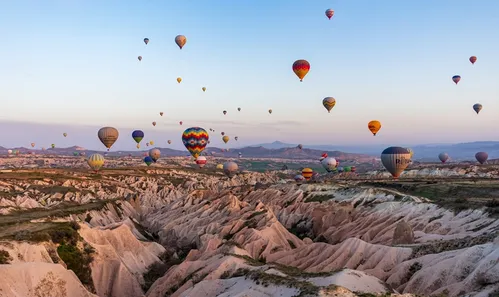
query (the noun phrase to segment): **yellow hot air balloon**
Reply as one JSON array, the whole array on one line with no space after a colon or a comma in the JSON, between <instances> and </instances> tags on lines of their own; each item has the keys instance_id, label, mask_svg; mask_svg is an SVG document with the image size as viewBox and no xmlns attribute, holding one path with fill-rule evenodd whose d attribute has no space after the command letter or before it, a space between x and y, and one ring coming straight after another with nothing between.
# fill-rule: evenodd
<instances>
[{"instance_id":1,"label":"yellow hot air balloon","mask_svg":"<svg viewBox=\"0 0 499 297\"><path fill-rule=\"evenodd\" d=\"M183 35L177 35L175 38L175 42L179 47L181 50L186 43L186 39L187 40L185 36Z\"/></svg>"},{"instance_id":2,"label":"yellow hot air balloon","mask_svg":"<svg viewBox=\"0 0 499 297\"><path fill-rule=\"evenodd\" d=\"M181 83L182 79L181 77L177 77L177 82L180 83Z\"/></svg>"},{"instance_id":3,"label":"yellow hot air balloon","mask_svg":"<svg viewBox=\"0 0 499 297\"><path fill-rule=\"evenodd\" d=\"M100 154L97 153L90 156L87 161L88 165L94 170L97 171L104 165L105 161L104 157Z\"/></svg>"},{"instance_id":4,"label":"yellow hot air balloon","mask_svg":"<svg viewBox=\"0 0 499 297\"><path fill-rule=\"evenodd\" d=\"M206 87L202 87L203 92L207 91L206 90Z\"/></svg>"},{"instance_id":5,"label":"yellow hot air balloon","mask_svg":"<svg viewBox=\"0 0 499 297\"><path fill-rule=\"evenodd\" d=\"M140 149L140 144L137 144L136 147L138 149Z\"/></svg>"},{"instance_id":6,"label":"yellow hot air balloon","mask_svg":"<svg viewBox=\"0 0 499 297\"><path fill-rule=\"evenodd\" d=\"M223 136L222 139L224 142L224 143L228 143L229 139L230 139L229 136Z\"/></svg>"},{"instance_id":7,"label":"yellow hot air balloon","mask_svg":"<svg viewBox=\"0 0 499 297\"><path fill-rule=\"evenodd\" d=\"M67 137L67 133L63 133L63 136L66 137Z\"/></svg>"},{"instance_id":8,"label":"yellow hot air balloon","mask_svg":"<svg viewBox=\"0 0 499 297\"><path fill-rule=\"evenodd\" d=\"M219 169L223 170L223 164L217 164L216 168Z\"/></svg>"},{"instance_id":9,"label":"yellow hot air balloon","mask_svg":"<svg viewBox=\"0 0 499 297\"><path fill-rule=\"evenodd\" d=\"M115 143L119 136L119 133L117 129L112 127L102 127L98 132L98 137L108 150L109 152L109 150L114 143Z\"/></svg>"},{"instance_id":10,"label":"yellow hot air balloon","mask_svg":"<svg viewBox=\"0 0 499 297\"><path fill-rule=\"evenodd\" d=\"M368 122L368 129L373 133L374 137L380 129L381 127L381 123L379 121L375 120Z\"/></svg>"},{"instance_id":11,"label":"yellow hot air balloon","mask_svg":"<svg viewBox=\"0 0 499 297\"><path fill-rule=\"evenodd\" d=\"M149 145L154 145L154 141L151 140L149 143L151 144Z\"/></svg>"},{"instance_id":12,"label":"yellow hot air balloon","mask_svg":"<svg viewBox=\"0 0 499 297\"><path fill-rule=\"evenodd\" d=\"M313 174L313 170L310 168L304 168L302 171L302 175L307 181L310 180Z\"/></svg>"}]
</instances>

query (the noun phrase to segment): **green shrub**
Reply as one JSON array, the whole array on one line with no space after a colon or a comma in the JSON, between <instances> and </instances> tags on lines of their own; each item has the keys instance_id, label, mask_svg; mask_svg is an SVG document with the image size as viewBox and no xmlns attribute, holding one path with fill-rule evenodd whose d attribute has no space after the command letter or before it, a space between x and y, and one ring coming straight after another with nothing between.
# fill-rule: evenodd
<instances>
[{"instance_id":1,"label":"green shrub","mask_svg":"<svg viewBox=\"0 0 499 297\"><path fill-rule=\"evenodd\" d=\"M0 250L0 264L10 264L10 260L11 262L13 259L8 252L9 251L4 250Z\"/></svg>"},{"instance_id":2,"label":"green shrub","mask_svg":"<svg viewBox=\"0 0 499 297\"><path fill-rule=\"evenodd\" d=\"M69 245L62 243L57 249L58 255L64 262L67 266L67 268L73 271L84 285L91 286L93 289L93 283L91 275L91 270L89 266L93 259L92 254L86 254L73 245Z\"/></svg>"}]
</instances>

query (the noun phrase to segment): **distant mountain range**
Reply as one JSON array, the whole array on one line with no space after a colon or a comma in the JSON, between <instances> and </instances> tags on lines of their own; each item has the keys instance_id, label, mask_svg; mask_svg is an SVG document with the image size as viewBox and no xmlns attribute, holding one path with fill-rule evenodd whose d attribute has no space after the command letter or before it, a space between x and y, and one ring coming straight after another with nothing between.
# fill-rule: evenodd
<instances>
[{"instance_id":1,"label":"distant mountain range","mask_svg":"<svg viewBox=\"0 0 499 297\"><path fill-rule=\"evenodd\" d=\"M442 152L448 153L451 158L456 161L469 160L473 160L476 153L483 150L489 154L489 159L495 158L499 158L499 141L478 141L474 142L451 144L429 144L406 146L411 148L414 152L413 160L426 161L438 161L438 155ZM364 154L368 155L379 156L384 149L390 146L385 144L383 145L371 145L345 146L323 145L304 145L304 148L308 148L316 150L331 151L338 151L347 152L353 154ZM299 144L292 144L276 141L274 142L255 145L270 149L276 149L288 147L295 147Z\"/></svg>"},{"instance_id":2,"label":"distant mountain range","mask_svg":"<svg viewBox=\"0 0 499 297\"><path fill-rule=\"evenodd\" d=\"M247 147L229 150L213 147L209 147L204 150L205 154L222 157L235 158L241 153L243 157L258 158L274 158L297 159L319 159L325 151L306 148L300 149L296 147L286 147L275 149L270 149L260 146L256 147ZM33 152L44 155L71 155L83 152L88 156L94 153L107 153L103 151L87 150L81 147L74 146L66 148L51 148L44 150L33 150L25 147L11 148L14 151L18 150L22 154ZM327 151L328 155L344 161L350 160L365 161L370 161L374 157L364 154L355 154L338 151ZM186 156L190 154L186 150L177 150L166 148L161 148L157 147L161 152L161 156ZM112 151L108 152L108 156L125 156L129 155L136 156L140 156L147 152L147 150L138 150L134 151ZM8 154L8 148L0 147L0 154Z\"/></svg>"},{"instance_id":3,"label":"distant mountain range","mask_svg":"<svg viewBox=\"0 0 499 297\"><path fill-rule=\"evenodd\" d=\"M211 155L229 157L237 157L240 152L244 157L265 158L308 159L318 159L325 151L330 156L343 160L354 160L363 161L371 159L374 157L379 157L381 153L388 145L356 146L308 145L303 145L303 149L299 149L297 144L292 144L276 141L274 142L238 148L231 148L228 152L216 147L208 147L205 152ZM475 142L452 144L432 144L407 146L414 150L414 155L413 159L419 161L438 161L438 154L442 152L447 152L453 161L474 160L475 152L484 151L489 154L489 159L499 158L499 141L482 141ZM22 154L34 151L38 154L46 154L73 155L74 152L80 152L85 151L87 155L94 153L104 153L104 151L87 150L81 147L75 146L66 148L49 148L44 151L21 147L19 148L10 148L13 150L19 150ZM178 150L166 148L159 148L163 156L185 156L189 154L186 150ZM133 151L112 151L108 153L110 156L127 155L140 156L147 150L135 150ZM0 147L0 154L7 154L7 148Z\"/></svg>"}]
</instances>

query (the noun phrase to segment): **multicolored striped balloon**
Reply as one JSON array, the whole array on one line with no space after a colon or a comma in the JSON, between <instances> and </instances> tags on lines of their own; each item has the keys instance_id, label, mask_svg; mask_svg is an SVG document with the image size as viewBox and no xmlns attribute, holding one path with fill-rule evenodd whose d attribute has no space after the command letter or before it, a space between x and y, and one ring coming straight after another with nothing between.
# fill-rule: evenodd
<instances>
[{"instance_id":1,"label":"multicolored striped balloon","mask_svg":"<svg viewBox=\"0 0 499 297\"><path fill-rule=\"evenodd\" d=\"M336 100L332 97L327 97L323 99L323 106L328 110L328 114L329 113L331 109L335 106L336 102Z\"/></svg>"},{"instance_id":2,"label":"multicolored striped balloon","mask_svg":"<svg viewBox=\"0 0 499 297\"><path fill-rule=\"evenodd\" d=\"M197 158L205 148L209 140L209 136L206 130L202 128L198 127L192 127L187 129L183 132L182 139L184 145L193 157Z\"/></svg>"},{"instance_id":3,"label":"multicolored striped balloon","mask_svg":"<svg viewBox=\"0 0 499 297\"><path fill-rule=\"evenodd\" d=\"M88 158L87 162L90 167L94 170L97 171L104 165L105 161L104 157L101 154L95 153Z\"/></svg>"},{"instance_id":4,"label":"multicolored striped balloon","mask_svg":"<svg viewBox=\"0 0 499 297\"><path fill-rule=\"evenodd\" d=\"M305 76L306 76L310 69L310 65L309 62L303 59L301 59L294 62L292 68L294 72L298 77L300 80L301 82Z\"/></svg>"},{"instance_id":5,"label":"multicolored striped balloon","mask_svg":"<svg viewBox=\"0 0 499 297\"><path fill-rule=\"evenodd\" d=\"M310 180L313 174L313 170L310 168L304 168L302 171L302 175L307 181Z\"/></svg>"}]
</instances>

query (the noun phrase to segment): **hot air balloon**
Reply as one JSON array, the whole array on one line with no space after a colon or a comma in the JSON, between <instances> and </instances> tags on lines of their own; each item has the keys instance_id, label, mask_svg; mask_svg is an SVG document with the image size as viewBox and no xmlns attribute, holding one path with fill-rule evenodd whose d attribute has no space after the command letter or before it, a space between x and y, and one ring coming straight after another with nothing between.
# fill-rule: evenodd
<instances>
[{"instance_id":1,"label":"hot air balloon","mask_svg":"<svg viewBox=\"0 0 499 297\"><path fill-rule=\"evenodd\" d=\"M144 43L147 45L149 41L149 38L144 38Z\"/></svg>"},{"instance_id":2,"label":"hot air balloon","mask_svg":"<svg viewBox=\"0 0 499 297\"><path fill-rule=\"evenodd\" d=\"M207 161L206 157L202 156L198 156L200 157L197 157L195 163L196 161L196 164L200 167L198 168L202 168L206 165Z\"/></svg>"},{"instance_id":3,"label":"hot air balloon","mask_svg":"<svg viewBox=\"0 0 499 297\"><path fill-rule=\"evenodd\" d=\"M132 132L132 137L136 142L138 145L144 137L144 132L140 130L136 130Z\"/></svg>"},{"instance_id":4,"label":"hot air balloon","mask_svg":"<svg viewBox=\"0 0 499 297\"><path fill-rule=\"evenodd\" d=\"M270 109L268 110L269 114L272 114L272 109Z\"/></svg>"},{"instance_id":5,"label":"hot air balloon","mask_svg":"<svg viewBox=\"0 0 499 297\"><path fill-rule=\"evenodd\" d=\"M87 162L91 169L92 169L95 171L97 171L104 165L105 161L104 156L100 155L102 154L94 153L96 154L92 154L87 160Z\"/></svg>"},{"instance_id":6,"label":"hot air balloon","mask_svg":"<svg viewBox=\"0 0 499 297\"><path fill-rule=\"evenodd\" d=\"M138 56L138 60L141 61L142 60L142 56Z\"/></svg>"},{"instance_id":7,"label":"hot air balloon","mask_svg":"<svg viewBox=\"0 0 499 297\"><path fill-rule=\"evenodd\" d=\"M140 144L137 144L136 147L138 149L140 149Z\"/></svg>"},{"instance_id":8,"label":"hot air balloon","mask_svg":"<svg viewBox=\"0 0 499 297\"><path fill-rule=\"evenodd\" d=\"M487 161L488 157L488 153L484 152L479 152L475 154L475 157L477 161L481 164L483 164Z\"/></svg>"},{"instance_id":9,"label":"hot air balloon","mask_svg":"<svg viewBox=\"0 0 499 297\"><path fill-rule=\"evenodd\" d=\"M51 146L54 150L55 147L55 144L51 144Z\"/></svg>"},{"instance_id":10,"label":"hot air balloon","mask_svg":"<svg viewBox=\"0 0 499 297\"><path fill-rule=\"evenodd\" d=\"M225 132L221 132L221 135L224 136L225 134Z\"/></svg>"},{"instance_id":11,"label":"hot air balloon","mask_svg":"<svg viewBox=\"0 0 499 297\"><path fill-rule=\"evenodd\" d=\"M222 139L224 142L224 143L228 143L229 139L230 139L229 136L223 136Z\"/></svg>"},{"instance_id":12,"label":"hot air balloon","mask_svg":"<svg viewBox=\"0 0 499 297\"><path fill-rule=\"evenodd\" d=\"M469 61L473 64L477 61L477 57L475 56L471 56L469 59Z\"/></svg>"},{"instance_id":13,"label":"hot air balloon","mask_svg":"<svg viewBox=\"0 0 499 297\"><path fill-rule=\"evenodd\" d=\"M198 127L192 127L187 129L183 132L182 139L184 145L193 157L197 158L205 148L209 139L209 135L208 135L207 131L202 128Z\"/></svg>"},{"instance_id":14,"label":"hot air balloon","mask_svg":"<svg viewBox=\"0 0 499 297\"><path fill-rule=\"evenodd\" d=\"M478 103L477 103L473 105L473 108L478 115L480 111L481 111L482 107L482 105Z\"/></svg>"},{"instance_id":15,"label":"hot air balloon","mask_svg":"<svg viewBox=\"0 0 499 297\"><path fill-rule=\"evenodd\" d=\"M328 114L329 113L331 109L335 106L336 102L334 98L332 97L327 97L323 99L323 106L328 110Z\"/></svg>"},{"instance_id":16,"label":"hot air balloon","mask_svg":"<svg viewBox=\"0 0 499 297\"><path fill-rule=\"evenodd\" d=\"M35 147L35 143L31 143L31 147Z\"/></svg>"},{"instance_id":17,"label":"hot air balloon","mask_svg":"<svg viewBox=\"0 0 499 297\"><path fill-rule=\"evenodd\" d=\"M411 148L407 148L405 149L409 152L410 156L411 161L414 154L413 150Z\"/></svg>"},{"instance_id":18,"label":"hot air balloon","mask_svg":"<svg viewBox=\"0 0 499 297\"><path fill-rule=\"evenodd\" d=\"M234 138L237 142L238 140L238 136L235 136Z\"/></svg>"},{"instance_id":19,"label":"hot air balloon","mask_svg":"<svg viewBox=\"0 0 499 297\"><path fill-rule=\"evenodd\" d=\"M119 134L118 130L112 127L102 127L98 132L98 137L103 144L104 144L108 151L114 143L115 143L119 136Z\"/></svg>"},{"instance_id":20,"label":"hot air balloon","mask_svg":"<svg viewBox=\"0 0 499 297\"><path fill-rule=\"evenodd\" d=\"M73 153L74 156L78 156L79 155L78 152L73 152Z\"/></svg>"},{"instance_id":21,"label":"hot air balloon","mask_svg":"<svg viewBox=\"0 0 499 297\"><path fill-rule=\"evenodd\" d=\"M231 178L236 174L238 170L238 165L234 162L230 161L223 164L223 170L226 175L230 178Z\"/></svg>"},{"instance_id":22,"label":"hot air balloon","mask_svg":"<svg viewBox=\"0 0 499 297\"><path fill-rule=\"evenodd\" d=\"M147 141L146 144L147 147L150 145Z\"/></svg>"},{"instance_id":23,"label":"hot air balloon","mask_svg":"<svg viewBox=\"0 0 499 297\"><path fill-rule=\"evenodd\" d=\"M170 144L173 142L170 140L167 141L169 145Z\"/></svg>"},{"instance_id":24,"label":"hot air balloon","mask_svg":"<svg viewBox=\"0 0 499 297\"><path fill-rule=\"evenodd\" d=\"M67 137L67 133L63 133L63 136L66 137Z\"/></svg>"},{"instance_id":25,"label":"hot air balloon","mask_svg":"<svg viewBox=\"0 0 499 297\"><path fill-rule=\"evenodd\" d=\"M223 114L226 115L227 113L226 109L225 111L224 109Z\"/></svg>"},{"instance_id":26,"label":"hot air balloon","mask_svg":"<svg viewBox=\"0 0 499 297\"><path fill-rule=\"evenodd\" d=\"M321 161L322 166L326 169L327 172L333 172L337 165L336 159L335 159L331 157L327 157Z\"/></svg>"},{"instance_id":27,"label":"hot air balloon","mask_svg":"<svg viewBox=\"0 0 499 297\"><path fill-rule=\"evenodd\" d=\"M461 78L461 76L457 75L456 75L452 77L453 82L457 85Z\"/></svg>"},{"instance_id":28,"label":"hot air balloon","mask_svg":"<svg viewBox=\"0 0 499 297\"><path fill-rule=\"evenodd\" d=\"M331 19L332 18L334 14L334 10L332 9L328 9L325 11L325 15L329 18L327 19Z\"/></svg>"},{"instance_id":29,"label":"hot air balloon","mask_svg":"<svg viewBox=\"0 0 499 297\"><path fill-rule=\"evenodd\" d=\"M223 164L217 164L216 169L220 169L223 170Z\"/></svg>"},{"instance_id":30,"label":"hot air balloon","mask_svg":"<svg viewBox=\"0 0 499 297\"><path fill-rule=\"evenodd\" d=\"M310 168L304 168L302 171L302 175L307 181L310 180L313 174L313 170Z\"/></svg>"},{"instance_id":31,"label":"hot air balloon","mask_svg":"<svg viewBox=\"0 0 499 297\"><path fill-rule=\"evenodd\" d=\"M85 156L87 154L84 152L80 152L80 156Z\"/></svg>"},{"instance_id":32,"label":"hot air balloon","mask_svg":"<svg viewBox=\"0 0 499 297\"><path fill-rule=\"evenodd\" d=\"M150 156L146 156L143 160L146 165L149 166L153 163L153 160Z\"/></svg>"},{"instance_id":33,"label":"hot air balloon","mask_svg":"<svg viewBox=\"0 0 499 297\"><path fill-rule=\"evenodd\" d=\"M183 123L184 122L180 121L179 124L182 125Z\"/></svg>"},{"instance_id":34,"label":"hot air balloon","mask_svg":"<svg viewBox=\"0 0 499 297\"><path fill-rule=\"evenodd\" d=\"M404 148L400 147L389 147L384 150L381 155L381 159L382 163L387 170L387 171L391 173L394 178L398 178L400 175L409 164L410 162L410 154L408 150Z\"/></svg>"},{"instance_id":35,"label":"hot air balloon","mask_svg":"<svg viewBox=\"0 0 499 297\"><path fill-rule=\"evenodd\" d=\"M344 168L344 172L351 172L351 167L349 166L345 166Z\"/></svg>"},{"instance_id":36,"label":"hot air balloon","mask_svg":"<svg viewBox=\"0 0 499 297\"><path fill-rule=\"evenodd\" d=\"M158 113L161 115L159 116L163 116L164 113L162 112Z\"/></svg>"},{"instance_id":37,"label":"hot air balloon","mask_svg":"<svg viewBox=\"0 0 499 297\"><path fill-rule=\"evenodd\" d=\"M238 111L241 111L241 109L242 108L238 107Z\"/></svg>"},{"instance_id":38,"label":"hot air balloon","mask_svg":"<svg viewBox=\"0 0 499 297\"><path fill-rule=\"evenodd\" d=\"M154 148L150 150L149 151L149 157L151 157L151 158L155 163L160 157L161 153L159 149L155 148Z\"/></svg>"},{"instance_id":39,"label":"hot air balloon","mask_svg":"<svg viewBox=\"0 0 499 297\"><path fill-rule=\"evenodd\" d=\"M207 91L206 90L206 87L202 87L203 92Z\"/></svg>"},{"instance_id":40,"label":"hot air balloon","mask_svg":"<svg viewBox=\"0 0 499 297\"><path fill-rule=\"evenodd\" d=\"M380 129L381 127L381 123L379 121L375 120L368 122L368 129L373 133L374 137Z\"/></svg>"},{"instance_id":41,"label":"hot air balloon","mask_svg":"<svg viewBox=\"0 0 499 297\"><path fill-rule=\"evenodd\" d=\"M327 152L324 152L321 156L321 160L322 160L328 157L328 156Z\"/></svg>"},{"instance_id":42,"label":"hot air balloon","mask_svg":"<svg viewBox=\"0 0 499 297\"><path fill-rule=\"evenodd\" d=\"M442 163L444 163L449 159L449 155L447 153L443 152L439 154L438 157Z\"/></svg>"},{"instance_id":43,"label":"hot air balloon","mask_svg":"<svg viewBox=\"0 0 499 297\"><path fill-rule=\"evenodd\" d=\"M149 143L150 145L154 145L154 141L151 140Z\"/></svg>"},{"instance_id":44,"label":"hot air balloon","mask_svg":"<svg viewBox=\"0 0 499 297\"><path fill-rule=\"evenodd\" d=\"M295 181L298 182L305 180L305 178L301 175L297 175L295 176L294 177Z\"/></svg>"},{"instance_id":45,"label":"hot air balloon","mask_svg":"<svg viewBox=\"0 0 499 297\"><path fill-rule=\"evenodd\" d=\"M8 152L8 154L12 154L13 151L10 149L6 152Z\"/></svg>"},{"instance_id":46,"label":"hot air balloon","mask_svg":"<svg viewBox=\"0 0 499 297\"><path fill-rule=\"evenodd\" d=\"M308 61L302 59L294 62L292 68L294 72L298 77L301 80L299 81L303 81L303 78L306 76L310 69L310 65Z\"/></svg>"},{"instance_id":47,"label":"hot air balloon","mask_svg":"<svg viewBox=\"0 0 499 297\"><path fill-rule=\"evenodd\" d=\"M181 50L183 47L186 43L186 37L182 35L177 35L175 38L175 42L179 47Z\"/></svg>"},{"instance_id":48,"label":"hot air balloon","mask_svg":"<svg viewBox=\"0 0 499 297\"><path fill-rule=\"evenodd\" d=\"M156 126L156 122L154 120L152 123L153 126Z\"/></svg>"},{"instance_id":49,"label":"hot air balloon","mask_svg":"<svg viewBox=\"0 0 499 297\"><path fill-rule=\"evenodd\" d=\"M301 150L303 147L303 146L304 145L300 144L296 147Z\"/></svg>"},{"instance_id":50,"label":"hot air balloon","mask_svg":"<svg viewBox=\"0 0 499 297\"><path fill-rule=\"evenodd\" d=\"M181 77L177 77L177 79L176 79L178 83L181 83L182 79Z\"/></svg>"}]
</instances>

